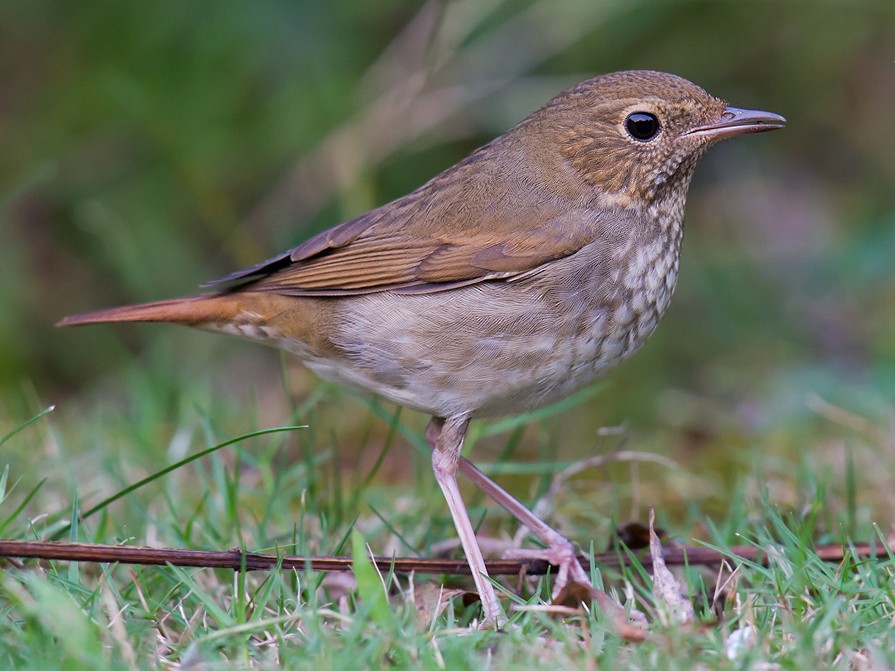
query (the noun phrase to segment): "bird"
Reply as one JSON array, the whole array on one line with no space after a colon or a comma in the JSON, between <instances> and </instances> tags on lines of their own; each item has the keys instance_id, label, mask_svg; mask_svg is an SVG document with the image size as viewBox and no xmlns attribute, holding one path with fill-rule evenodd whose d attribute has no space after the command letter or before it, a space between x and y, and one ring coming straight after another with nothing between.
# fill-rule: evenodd
<instances>
[{"instance_id":1,"label":"bird","mask_svg":"<svg viewBox=\"0 0 895 671\"><path fill-rule=\"evenodd\" d=\"M776 113L732 107L679 75L637 69L592 77L563 91L507 131L408 194L318 234L277 256L204 285L209 290L198 295L75 314L58 322L62 326L110 322L161 322L185 325L268 344L291 353L319 377L374 394L433 417L426 431L434 476L446 500L479 595L485 624L500 627L507 621L491 581L457 482L459 471L527 527L544 543L543 556L557 566L554 595L570 582L586 585L601 608L620 609L607 594L593 588L572 544L460 454L471 419L523 413L564 398L609 371L642 347L667 309L678 277L685 199L698 160L720 139L783 128L787 121Z\"/></svg>"}]
</instances>

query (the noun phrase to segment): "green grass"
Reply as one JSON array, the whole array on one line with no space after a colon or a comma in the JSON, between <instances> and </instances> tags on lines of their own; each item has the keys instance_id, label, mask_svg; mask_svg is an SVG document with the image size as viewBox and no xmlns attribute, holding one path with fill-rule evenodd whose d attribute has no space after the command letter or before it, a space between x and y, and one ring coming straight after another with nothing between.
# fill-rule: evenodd
<instances>
[{"instance_id":1,"label":"green grass","mask_svg":"<svg viewBox=\"0 0 895 671\"><path fill-rule=\"evenodd\" d=\"M600 575L608 589L649 615L653 628L645 643L626 643L607 629L598 610L560 620L533 607L549 598L544 583L505 581L512 624L503 632L471 630L479 605L464 605L465 579L424 576L409 577L375 573L367 553L431 554L435 543L454 537L447 514L428 469L420 439L424 419L319 384L295 404L282 392L286 430L267 432L256 422L263 409L185 382L174 397L133 375L117 400L93 398L70 402L30 419L0 424L6 468L0 478L0 512L5 538L38 538L212 549L240 546L254 551L353 555L356 579L310 572L258 572L26 562L21 568L8 565L0 583L0 664L4 668L66 669L215 668L556 668L884 668L895 663L891 553L873 561L850 556L839 565L821 563L812 549L816 543L876 540L885 549L887 529L874 528L874 493L855 480L864 454L857 446L845 452L848 467L835 473L824 465L843 446L754 460L727 488L716 474L650 464L616 464L609 474L576 476L551 500L551 519L585 547L603 550L623 509L644 521L643 504L656 503L661 524L677 542L705 542L720 549L743 542L776 547L769 567L730 558L731 575L693 566L678 572L695 603L698 622L690 625L660 624L646 573L640 566ZM544 450L542 424L480 424L478 453L503 453L499 471L526 475L496 475L532 504L565 462ZM472 515L483 536L509 540L517 528L499 510L472 494ZM176 423L155 424L160 403L172 408ZM747 632L751 643L730 657L731 641ZM525 455L540 443L546 459L535 462ZM599 448L606 453L620 446L615 437ZM883 446L858 442L884 456ZM691 493L687 500L673 500L682 489ZM712 515L722 498L726 514Z\"/></svg>"}]
</instances>

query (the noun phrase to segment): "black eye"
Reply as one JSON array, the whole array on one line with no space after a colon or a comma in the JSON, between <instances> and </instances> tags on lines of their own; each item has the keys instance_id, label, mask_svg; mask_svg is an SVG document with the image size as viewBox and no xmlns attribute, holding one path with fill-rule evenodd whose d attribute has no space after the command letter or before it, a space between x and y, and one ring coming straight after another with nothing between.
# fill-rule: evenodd
<instances>
[{"instance_id":1,"label":"black eye","mask_svg":"<svg viewBox=\"0 0 895 671\"><path fill-rule=\"evenodd\" d=\"M639 141L648 141L654 138L658 134L660 127L658 119L654 114L643 112L635 112L628 116L625 123L626 128L631 137Z\"/></svg>"}]
</instances>

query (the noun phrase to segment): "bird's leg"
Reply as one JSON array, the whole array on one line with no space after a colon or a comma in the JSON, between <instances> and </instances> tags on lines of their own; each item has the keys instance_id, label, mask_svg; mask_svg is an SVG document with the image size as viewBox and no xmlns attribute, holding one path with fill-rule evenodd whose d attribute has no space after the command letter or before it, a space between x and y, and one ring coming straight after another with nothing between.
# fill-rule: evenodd
<instances>
[{"instance_id":1,"label":"bird's leg","mask_svg":"<svg viewBox=\"0 0 895 671\"><path fill-rule=\"evenodd\" d=\"M468 460L461 458L458 468L460 472L477 486L486 494L524 525L547 546L541 555L558 569L554 585L554 597L558 594L569 580L591 587L590 578L577 559L577 552L572 542L548 525L511 494L487 476Z\"/></svg>"},{"instance_id":2,"label":"bird's leg","mask_svg":"<svg viewBox=\"0 0 895 671\"><path fill-rule=\"evenodd\" d=\"M578 561L574 545L560 533L552 528L534 514L520 501L487 476L466 458L459 457L457 469L483 491L487 495L524 525L548 547L543 551L534 551L536 555L545 559L558 568L552 596L556 597L570 580L591 588L592 595L604 609L614 613L619 607L606 593L593 587L589 576ZM436 436L440 436L443 431L440 424L441 420L434 419L425 432L431 445Z\"/></svg>"},{"instance_id":3,"label":"bird's leg","mask_svg":"<svg viewBox=\"0 0 895 671\"><path fill-rule=\"evenodd\" d=\"M606 615L626 637L630 636L632 640L638 640L642 632L639 628L645 621L642 615L632 610L630 617L638 626L632 627L629 623L623 607L605 592L593 586L590 577L578 561L576 549L570 541L539 518L521 502L487 476L468 460L461 457L458 466L459 471L539 538L547 547L542 551L515 551L517 555L521 554L545 559L558 568L552 595L556 599L570 580L589 588L590 597L598 603Z\"/></svg>"},{"instance_id":4,"label":"bird's leg","mask_svg":"<svg viewBox=\"0 0 895 671\"><path fill-rule=\"evenodd\" d=\"M461 497L456 477L462 444L465 437L469 422L468 416L444 420L434 417L425 435L433 449L432 462L435 478L445 497L458 535L468 561L477 590L482 603L485 622L499 627L505 625L506 619L492 584L465 505Z\"/></svg>"}]
</instances>

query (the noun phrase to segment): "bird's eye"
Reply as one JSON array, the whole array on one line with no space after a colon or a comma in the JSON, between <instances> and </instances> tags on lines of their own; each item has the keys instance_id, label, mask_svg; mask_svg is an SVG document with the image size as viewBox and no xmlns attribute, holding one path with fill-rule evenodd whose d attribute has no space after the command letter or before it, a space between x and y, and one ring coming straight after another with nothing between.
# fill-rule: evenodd
<instances>
[{"instance_id":1,"label":"bird's eye","mask_svg":"<svg viewBox=\"0 0 895 671\"><path fill-rule=\"evenodd\" d=\"M653 139L658 135L660 128L659 120L654 114L643 112L634 112L628 116L625 122L625 126L631 137L639 141L645 142Z\"/></svg>"}]
</instances>

